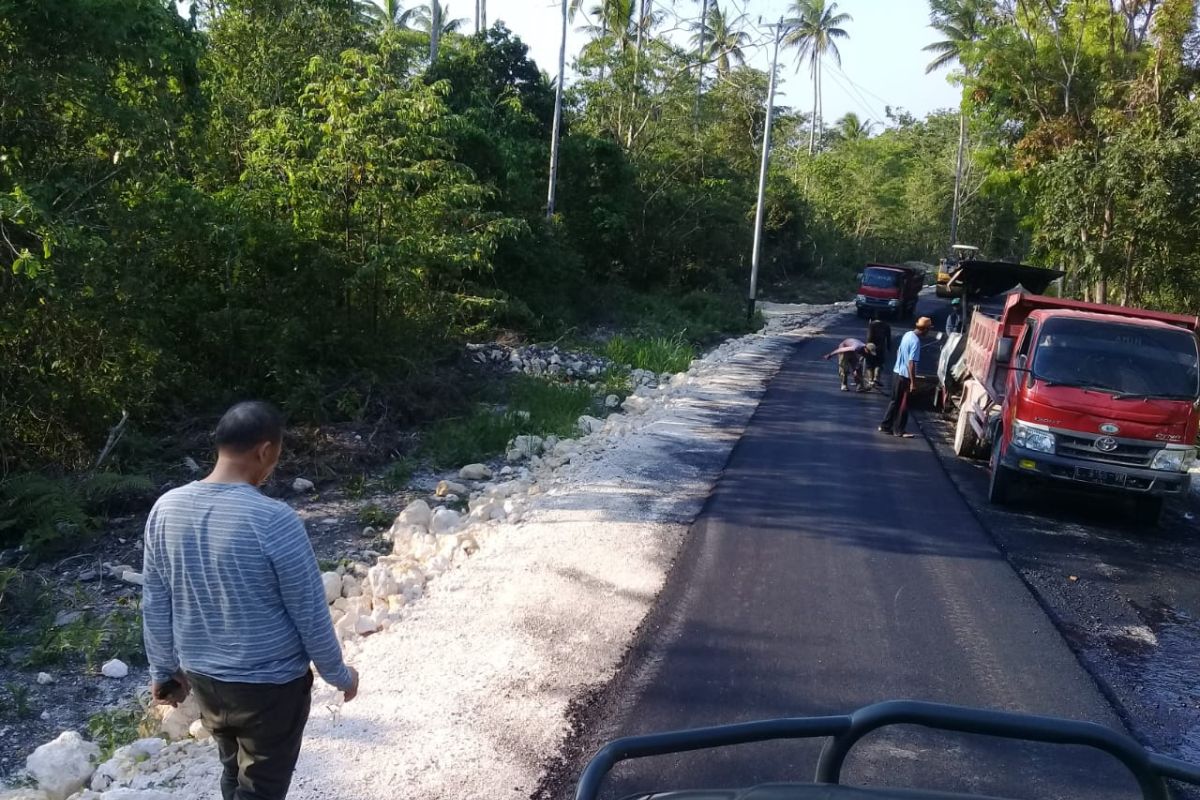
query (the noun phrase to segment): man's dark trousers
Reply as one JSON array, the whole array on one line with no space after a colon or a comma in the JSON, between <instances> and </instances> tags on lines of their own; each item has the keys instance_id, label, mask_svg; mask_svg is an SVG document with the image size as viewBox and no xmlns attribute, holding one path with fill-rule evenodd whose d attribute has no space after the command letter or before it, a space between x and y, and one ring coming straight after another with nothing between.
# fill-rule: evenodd
<instances>
[{"instance_id":1,"label":"man's dark trousers","mask_svg":"<svg viewBox=\"0 0 1200 800\"><path fill-rule=\"evenodd\" d=\"M900 434L905 433L908 417L908 408L911 380L894 372L891 399L884 419L881 424L881 428L886 432Z\"/></svg>"},{"instance_id":2,"label":"man's dark trousers","mask_svg":"<svg viewBox=\"0 0 1200 800\"><path fill-rule=\"evenodd\" d=\"M201 710L201 719L216 741L223 770L221 785L223 800L282 800L286 797L300 750L303 732L309 716L313 675L309 670L304 676L285 684L262 684L223 682L197 674L187 675Z\"/></svg>"}]
</instances>

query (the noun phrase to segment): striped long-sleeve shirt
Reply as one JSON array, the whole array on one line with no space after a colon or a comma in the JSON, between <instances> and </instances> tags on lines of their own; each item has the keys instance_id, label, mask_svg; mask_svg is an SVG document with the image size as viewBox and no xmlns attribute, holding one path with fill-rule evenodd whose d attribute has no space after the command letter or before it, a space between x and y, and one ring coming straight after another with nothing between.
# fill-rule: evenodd
<instances>
[{"instance_id":1,"label":"striped long-sleeve shirt","mask_svg":"<svg viewBox=\"0 0 1200 800\"><path fill-rule=\"evenodd\" d=\"M145 529L143 608L145 646L153 680L163 682L180 668L222 681L282 684L303 676L311 661L325 680L341 690L350 687L351 679L334 632L316 559L301 520L288 505L266 497L251 485L194 482L164 494L153 507Z\"/></svg>"}]
</instances>

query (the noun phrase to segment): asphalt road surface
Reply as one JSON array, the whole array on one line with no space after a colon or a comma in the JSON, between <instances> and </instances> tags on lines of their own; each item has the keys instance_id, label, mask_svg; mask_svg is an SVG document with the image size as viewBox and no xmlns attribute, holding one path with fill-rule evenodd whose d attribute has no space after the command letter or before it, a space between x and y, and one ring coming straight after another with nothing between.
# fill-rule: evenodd
<instances>
[{"instance_id":1,"label":"asphalt road surface","mask_svg":"<svg viewBox=\"0 0 1200 800\"><path fill-rule=\"evenodd\" d=\"M839 392L835 363L819 359L844 336L862 336L864 323L849 316L822 336L801 344L769 389L691 535L643 632L614 681L577 711L577 731L542 794L565 797L587 754L615 736L783 716L843 713L877 700L907 698L1064 716L1124 729L1096 684L961 497L927 438L899 439L876 432L886 396ZM1133 782L1105 757L1072 748L1018 744L904 728L866 738L847 763L847 782L957 790L1016 797L1133 797ZM744 786L769 781L810 780L820 742L758 744L627 763L612 773L606 796L679 788Z\"/></svg>"}]
</instances>

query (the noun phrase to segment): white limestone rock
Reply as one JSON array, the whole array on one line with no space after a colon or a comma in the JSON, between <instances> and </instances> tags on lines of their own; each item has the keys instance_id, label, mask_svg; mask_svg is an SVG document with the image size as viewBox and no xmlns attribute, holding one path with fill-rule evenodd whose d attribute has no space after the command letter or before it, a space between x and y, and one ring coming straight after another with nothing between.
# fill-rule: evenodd
<instances>
[{"instance_id":1,"label":"white limestone rock","mask_svg":"<svg viewBox=\"0 0 1200 800\"><path fill-rule=\"evenodd\" d=\"M114 679L122 679L128 676L129 670L128 666L122 660L114 658L104 663L101 668L101 673L106 677Z\"/></svg>"},{"instance_id":2,"label":"white limestone rock","mask_svg":"<svg viewBox=\"0 0 1200 800\"><path fill-rule=\"evenodd\" d=\"M145 582L143 574L139 572L130 570L124 572L119 576L121 581L134 585L143 586Z\"/></svg>"},{"instance_id":3,"label":"white limestone rock","mask_svg":"<svg viewBox=\"0 0 1200 800\"><path fill-rule=\"evenodd\" d=\"M577 426L580 432L585 435L596 433L602 430L604 425L604 421L595 417L587 415L583 415L578 419Z\"/></svg>"},{"instance_id":4,"label":"white limestone rock","mask_svg":"<svg viewBox=\"0 0 1200 800\"><path fill-rule=\"evenodd\" d=\"M438 484L435 491L436 496L441 497L447 497L451 495L464 496L469 493L468 487L460 483L445 480L441 480Z\"/></svg>"},{"instance_id":5,"label":"white limestone rock","mask_svg":"<svg viewBox=\"0 0 1200 800\"><path fill-rule=\"evenodd\" d=\"M292 483L292 488L294 492L301 494L312 492L315 488L315 485L312 481L302 477L297 477Z\"/></svg>"},{"instance_id":6,"label":"white limestone rock","mask_svg":"<svg viewBox=\"0 0 1200 800\"><path fill-rule=\"evenodd\" d=\"M97 768L90 781L90 788L95 791L105 792L114 782L127 781L135 775L140 763L157 755L167 743L161 738L153 737L138 740L130 744L118 748L111 757Z\"/></svg>"},{"instance_id":7,"label":"white limestone rock","mask_svg":"<svg viewBox=\"0 0 1200 800\"><path fill-rule=\"evenodd\" d=\"M212 734L204 725L203 721L199 719L193 722L189 727L189 733L195 740L202 741L211 738Z\"/></svg>"},{"instance_id":8,"label":"white limestone rock","mask_svg":"<svg viewBox=\"0 0 1200 800\"><path fill-rule=\"evenodd\" d=\"M368 582L373 596L377 598L385 598L399 593L399 586L390 569L385 565L376 564L368 570Z\"/></svg>"},{"instance_id":9,"label":"white limestone rock","mask_svg":"<svg viewBox=\"0 0 1200 800\"><path fill-rule=\"evenodd\" d=\"M459 513L451 509L444 508L440 508L432 515L431 529L434 534L443 534L452 532L460 526L462 522L462 518Z\"/></svg>"},{"instance_id":10,"label":"white limestone rock","mask_svg":"<svg viewBox=\"0 0 1200 800\"><path fill-rule=\"evenodd\" d=\"M477 481L487 480L492 477L492 471L486 465L480 464L471 464L465 466L460 470L459 474L460 480Z\"/></svg>"},{"instance_id":11,"label":"white limestone rock","mask_svg":"<svg viewBox=\"0 0 1200 800\"><path fill-rule=\"evenodd\" d=\"M342 582L342 577L336 572L330 571L322 573L322 580L326 601L328 603L333 603L341 596Z\"/></svg>"},{"instance_id":12,"label":"white limestone rock","mask_svg":"<svg viewBox=\"0 0 1200 800\"><path fill-rule=\"evenodd\" d=\"M432 513L429 505L424 500L416 500L408 505L398 516L393 525L393 530L399 526L417 526L428 529Z\"/></svg>"},{"instance_id":13,"label":"white limestone rock","mask_svg":"<svg viewBox=\"0 0 1200 800\"><path fill-rule=\"evenodd\" d=\"M35 781L38 788L53 800L63 800L70 795L83 789L96 767L95 762L100 754L99 746L82 738L76 731L65 731L55 739L38 747L26 758L26 770Z\"/></svg>"},{"instance_id":14,"label":"white limestone rock","mask_svg":"<svg viewBox=\"0 0 1200 800\"><path fill-rule=\"evenodd\" d=\"M527 457L540 454L544 446L544 441L541 437L533 435L521 435L515 437L509 444L509 449L518 451Z\"/></svg>"},{"instance_id":15,"label":"white limestone rock","mask_svg":"<svg viewBox=\"0 0 1200 800\"><path fill-rule=\"evenodd\" d=\"M40 685L49 685L55 683L56 679L51 674L44 672L39 672L36 678L36 682Z\"/></svg>"},{"instance_id":16,"label":"white limestone rock","mask_svg":"<svg viewBox=\"0 0 1200 800\"><path fill-rule=\"evenodd\" d=\"M160 731L172 741L188 738L190 727L200 716L200 709L193 693L182 703L176 707L165 706L159 707L166 709L160 725Z\"/></svg>"}]
</instances>

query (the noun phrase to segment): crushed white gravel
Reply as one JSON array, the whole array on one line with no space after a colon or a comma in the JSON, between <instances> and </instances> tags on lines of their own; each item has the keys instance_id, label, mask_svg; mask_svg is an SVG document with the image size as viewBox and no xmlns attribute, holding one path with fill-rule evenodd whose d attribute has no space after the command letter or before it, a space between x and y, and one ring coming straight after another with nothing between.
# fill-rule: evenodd
<instances>
[{"instance_id":1,"label":"crushed white gravel","mask_svg":"<svg viewBox=\"0 0 1200 800\"><path fill-rule=\"evenodd\" d=\"M347 659L361 672L361 695L345 706L335 691L318 681L305 743L289 797L293 800L394 800L398 798L528 797L567 731L566 713L571 699L609 679L662 586L690 522L696 517L766 388L797 342L819 331L827 320L846 311L846 304L811 306L762 304L767 328L717 347L664 387L639 390L625 410L582 439L566 463L534 462L534 485L519 524L494 524L477 553L428 584L424 593L388 631L346 642ZM211 742L181 742L163 749L113 786L164 791L174 798L217 800L219 770Z\"/></svg>"}]
</instances>

